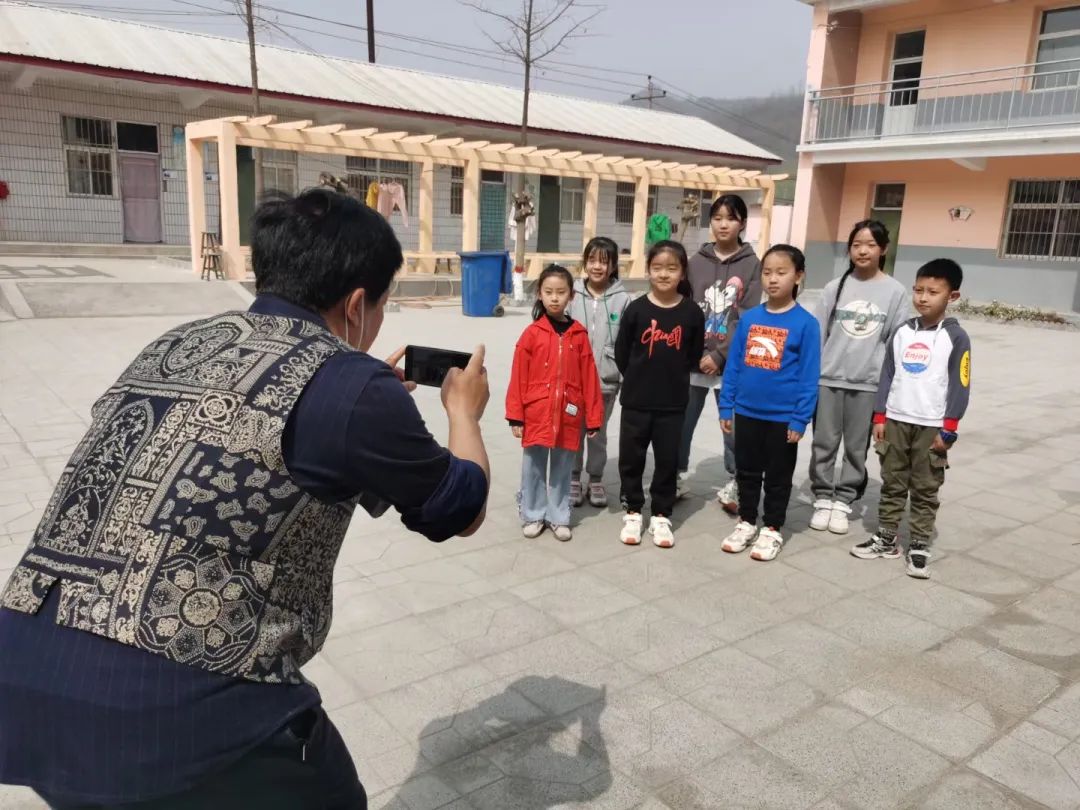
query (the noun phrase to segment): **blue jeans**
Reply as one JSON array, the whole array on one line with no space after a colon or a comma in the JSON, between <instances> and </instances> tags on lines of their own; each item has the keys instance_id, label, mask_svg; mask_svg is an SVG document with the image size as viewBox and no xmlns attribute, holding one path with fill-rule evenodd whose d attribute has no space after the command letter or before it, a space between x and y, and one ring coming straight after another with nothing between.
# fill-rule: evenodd
<instances>
[{"instance_id":1,"label":"blue jeans","mask_svg":"<svg viewBox=\"0 0 1080 810\"><path fill-rule=\"evenodd\" d=\"M522 523L544 522L552 526L568 526L570 522L570 488L574 463L577 455L575 451L558 448L532 446L524 448L519 506Z\"/></svg>"},{"instance_id":2,"label":"blue jeans","mask_svg":"<svg viewBox=\"0 0 1080 810\"><path fill-rule=\"evenodd\" d=\"M720 387L712 389L704 387L691 385L689 389L689 397L684 419L680 444L678 470L680 474L689 471L691 448L694 434L708 394L713 391L718 403ZM724 454L724 466L727 473L734 478L736 472L734 438L733 434L723 434Z\"/></svg>"}]
</instances>

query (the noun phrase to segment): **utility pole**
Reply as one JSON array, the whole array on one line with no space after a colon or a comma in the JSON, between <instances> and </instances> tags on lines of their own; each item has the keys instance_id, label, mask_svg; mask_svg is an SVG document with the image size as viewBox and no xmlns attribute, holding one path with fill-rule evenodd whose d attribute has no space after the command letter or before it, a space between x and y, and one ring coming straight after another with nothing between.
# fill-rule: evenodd
<instances>
[{"instance_id":1,"label":"utility pole","mask_svg":"<svg viewBox=\"0 0 1080 810\"><path fill-rule=\"evenodd\" d=\"M643 94L635 94L631 96L631 101L648 101L648 109L653 109L653 100L667 97L667 91L654 87L653 78L650 74L647 78L647 92Z\"/></svg>"},{"instance_id":2,"label":"utility pole","mask_svg":"<svg viewBox=\"0 0 1080 810\"><path fill-rule=\"evenodd\" d=\"M253 0L244 0L244 7L248 39L251 81L253 117L261 116L256 50ZM260 202L263 195L263 178L261 150L253 147L254 157L254 192L256 207Z\"/></svg>"},{"instance_id":3,"label":"utility pole","mask_svg":"<svg viewBox=\"0 0 1080 810\"><path fill-rule=\"evenodd\" d=\"M375 62L375 40L374 17L374 0L367 0L366 4L367 14L367 30L368 52L368 62L374 64Z\"/></svg>"}]
</instances>

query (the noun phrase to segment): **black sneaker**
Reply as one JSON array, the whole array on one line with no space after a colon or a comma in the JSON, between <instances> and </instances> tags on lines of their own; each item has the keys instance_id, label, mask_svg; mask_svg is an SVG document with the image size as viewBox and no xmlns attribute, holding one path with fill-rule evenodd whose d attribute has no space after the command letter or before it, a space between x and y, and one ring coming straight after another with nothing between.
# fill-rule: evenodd
<instances>
[{"instance_id":1,"label":"black sneaker","mask_svg":"<svg viewBox=\"0 0 1080 810\"><path fill-rule=\"evenodd\" d=\"M925 579L930 579L930 574L928 567L930 552L922 547L913 547L908 551L907 560L907 571L908 575L914 578Z\"/></svg>"},{"instance_id":2,"label":"black sneaker","mask_svg":"<svg viewBox=\"0 0 1080 810\"><path fill-rule=\"evenodd\" d=\"M870 539L853 547L850 551L851 555L861 559L874 559L878 558L889 559L898 559L902 555L895 539L886 540L874 533Z\"/></svg>"}]
</instances>

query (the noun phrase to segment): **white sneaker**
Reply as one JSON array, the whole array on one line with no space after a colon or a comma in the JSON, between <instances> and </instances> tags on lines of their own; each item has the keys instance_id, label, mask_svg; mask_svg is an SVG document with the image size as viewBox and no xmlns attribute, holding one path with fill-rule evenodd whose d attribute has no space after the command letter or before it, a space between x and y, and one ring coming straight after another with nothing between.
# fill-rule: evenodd
<instances>
[{"instance_id":1,"label":"white sneaker","mask_svg":"<svg viewBox=\"0 0 1080 810\"><path fill-rule=\"evenodd\" d=\"M735 516L738 512L738 489L736 479L732 479L717 491L716 500L726 513Z\"/></svg>"},{"instance_id":2,"label":"white sneaker","mask_svg":"<svg viewBox=\"0 0 1080 810\"><path fill-rule=\"evenodd\" d=\"M571 527L564 525L560 525L558 526L551 526L551 529L556 539L562 542L568 542L573 538Z\"/></svg>"},{"instance_id":3,"label":"white sneaker","mask_svg":"<svg viewBox=\"0 0 1080 810\"><path fill-rule=\"evenodd\" d=\"M621 543L634 546L641 544L642 524L642 517L640 513L626 513L624 517L623 527L620 534Z\"/></svg>"},{"instance_id":4,"label":"white sneaker","mask_svg":"<svg viewBox=\"0 0 1080 810\"><path fill-rule=\"evenodd\" d=\"M847 533L849 529L849 516L852 510L850 506L839 502L834 502L833 509L827 527L831 533L843 535Z\"/></svg>"},{"instance_id":5,"label":"white sneaker","mask_svg":"<svg viewBox=\"0 0 1080 810\"><path fill-rule=\"evenodd\" d=\"M817 531L825 531L829 529L835 505L831 500L818 500L813 504L814 512L810 522L810 528Z\"/></svg>"},{"instance_id":6,"label":"white sneaker","mask_svg":"<svg viewBox=\"0 0 1080 810\"><path fill-rule=\"evenodd\" d=\"M661 548L673 548L675 540L672 532L670 519L660 516L653 516L650 518L649 531L653 538L654 544Z\"/></svg>"},{"instance_id":7,"label":"white sneaker","mask_svg":"<svg viewBox=\"0 0 1080 810\"><path fill-rule=\"evenodd\" d=\"M733 531L723 541L721 547L723 551L730 553L741 553L754 540L758 533L757 527L744 521L740 520Z\"/></svg>"},{"instance_id":8,"label":"white sneaker","mask_svg":"<svg viewBox=\"0 0 1080 810\"><path fill-rule=\"evenodd\" d=\"M690 476L689 472L678 473L676 493L676 498L681 500L685 498L690 494L689 481Z\"/></svg>"},{"instance_id":9,"label":"white sneaker","mask_svg":"<svg viewBox=\"0 0 1080 810\"><path fill-rule=\"evenodd\" d=\"M541 521L533 521L523 525L522 530L523 535L525 538L532 539L538 537L542 534L545 528L545 523Z\"/></svg>"},{"instance_id":10,"label":"white sneaker","mask_svg":"<svg viewBox=\"0 0 1080 810\"><path fill-rule=\"evenodd\" d=\"M750 555L752 559L762 561L771 561L778 555L783 545L783 538L778 530L766 527L759 532Z\"/></svg>"}]
</instances>

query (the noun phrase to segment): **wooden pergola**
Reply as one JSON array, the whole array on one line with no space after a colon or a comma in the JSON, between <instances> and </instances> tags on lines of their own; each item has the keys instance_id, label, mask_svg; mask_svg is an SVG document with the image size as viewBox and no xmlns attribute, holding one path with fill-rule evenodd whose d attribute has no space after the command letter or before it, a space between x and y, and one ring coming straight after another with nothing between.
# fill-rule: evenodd
<instances>
[{"instance_id":1,"label":"wooden pergola","mask_svg":"<svg viewBox=\"0 0 1080 810\"><path fill-rule=\"evenodd\" d=\"M343 124L313 126L312 120L278 121L275 116L235 116L189 123L186 128L187 188L193 272L200 273L202 234L207 231L203 143L217 143L220 200L221 260L227 278L244 277L246 252L240 243L236 146L409 161L420 164L418 195L419 250L405 252L415 270L433 272L436 260L455 255L433 251L434 201L434 168L436 164L464 168L461 251L478 249L481 170L581 178L585 181L583 243L596 235L600 181L632 182L635 186L631 248L631 276L643 276L649 186L707 190L713 192L759 190L763 192L759 246L764 249L769 243L776 184L787 175L769 175L756 171L582 152L406 133L402 131L381 132L373 128L349 129ZM531 253L527 255L530 277L549 261L577 261L579 256Z\"/></svg>"}]
</instances>

